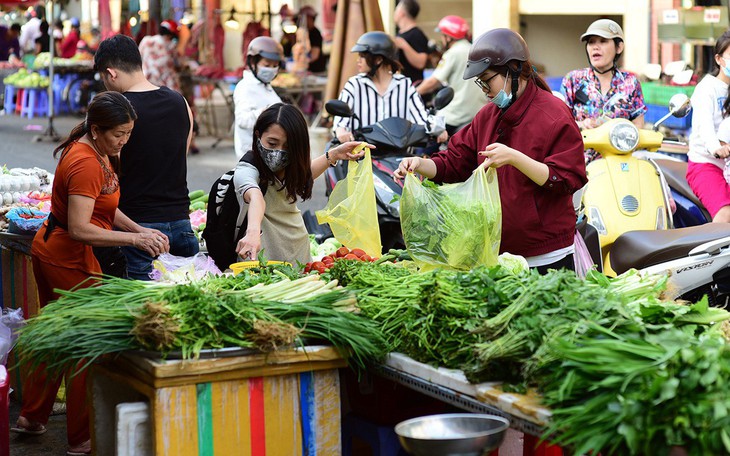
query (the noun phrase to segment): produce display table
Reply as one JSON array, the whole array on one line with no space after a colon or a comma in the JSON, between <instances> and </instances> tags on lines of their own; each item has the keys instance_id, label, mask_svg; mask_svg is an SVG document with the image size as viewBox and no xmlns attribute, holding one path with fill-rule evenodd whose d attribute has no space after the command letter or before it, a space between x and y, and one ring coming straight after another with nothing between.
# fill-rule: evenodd
<instances>
[{"instance_id":1,"label":"produce display table","mask_svg":"<svg viewBox=\"0 0 730 456\"><path fill-rule=\"evenodd\" d=\"M551 415L548 409L541 406L537 396L503 392L500 383L492 382L477 384L469 383L462 371L435 367L418 362L407 356L399 353L391 353L384 364L380 366L377 373L384 377L447 403L475 413L483 413L497 415L509 419L512 428L534 436L540 436Z\"/></svg>"},{"instance_id":2,"label":"produce display table","mask_svg":"<svg viewBox=\"0 0 730 456\"><path fill-rule=\"evenodd\" d=\"M540 405L539 400L532 392L527 395L506 392L501 389L501 384L496 382L477 384L469 383L462 371L435 367L418 362L407 356L399 353L391 353L383 364L377 370L378 375L449 404L470 412L496 415L510 419L510 427L524 433L523 448L523 456L560 456L564 453L560 447L539 440L551 415L550 410Z\"/></svg>"},{"instance_id":3,"label":"produce display table","mask_svg":"<svg viewBox=\"0 0 730 456\"><path fill-rule=\"evenodd\" d=\"M333 347L311 346L304 348L266 354L238 351L243 355L192 361L151 359L138 354L126 353L114 360L93 366L90 384L92 400L92 440L97 454L116 454L115 410L118 404L139 401L149 403L151 455L249 455L341 454L339 368L346 366L346 362Z\"/></svg>"}]
</instances>

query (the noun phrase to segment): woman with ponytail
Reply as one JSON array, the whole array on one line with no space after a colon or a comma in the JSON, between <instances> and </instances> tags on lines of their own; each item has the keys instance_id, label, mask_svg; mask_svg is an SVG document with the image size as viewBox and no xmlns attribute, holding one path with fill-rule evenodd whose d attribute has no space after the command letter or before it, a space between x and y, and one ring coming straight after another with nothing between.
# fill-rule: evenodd
<instances>
[{"instance_id":1,"label":"woman with ponytail","mask_svg":"<svg viewBox=\"0 0 730 456\"><path fill-rule=\"evenodd\" d=\"M120 151L128 139L137 116L129 101L118 92L105 92L96 96L89 106L85 120L74 128L69 136L54 152L54 157L59 157L53 184L51 214L34 238L31 250L33 270L36 280L41 308L60 296L53 289L68 290L74 287L91 286L102 271L91 247L116 246L134 246L156 256L169 250L167 238L161 232L141 227L133 222L118 210L119 190L117 175ZM23 388L23 405L14 432L35 435L43 434L62 378L49 375L42 366L25 377ZM70 455L90 454L89 410L86 400L86 371L80 372L73 371L66 374L67 396L67 435Z\"/></svg>"},{"instance_id":2,"label":"woman with ponytail","mask_svg":"<svg viewBox=\"0 0 730 456\"><path fill-rule=\"evenodd\" d=\"M341 143L354 140L353 130L365 126L372 125L387 118L396 117L406 119L416 124L427 125L428 114L425 109L423 102L412 83L411 79L399 73L402 67L398 59L396 46L392 38L384 32L375 31L364 33L350 51L359 55L357 62L358 73L347 81L339 97L340 100L348 104L355 116L354 118L333 117L334 133ZM438 140L443 143L448 137L444 133Z\"/></svg>"}]
</instances>

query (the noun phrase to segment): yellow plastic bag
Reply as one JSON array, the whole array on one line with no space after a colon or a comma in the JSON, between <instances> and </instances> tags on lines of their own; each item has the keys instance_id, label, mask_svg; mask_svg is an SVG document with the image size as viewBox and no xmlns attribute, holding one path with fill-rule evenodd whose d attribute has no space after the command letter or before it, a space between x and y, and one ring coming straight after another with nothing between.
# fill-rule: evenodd
<instances>
[{"instance_id":1,"label":"yellow plastic bag","mask_svg":"<svg viewBox=\"0 0 730 456\"><path fill-rule=\"evenodd\" d=\"M359 248L365 251L369 256L380 257L382 250L372 172L372 163L369 149L363 144L354 149L352 153L356 153L364 148L365 154L361 161L349 161L347 177L336 184L330 196L327 207L315 213L320 224L328 223L336 239L345 246L351 249Z\"/></svg>"},{"instance_id":2,"label":"yellow plastic bag","mask_svg":"<svg viewBox=\"0 0 730 456\"><path fill-rule=\"evenodd\" d=\"M501 234L501 206L496 171L491 168L486 170L481 166L475 170L470 178L463 183L436 185L428 181L422 182L411 173L407 174L401 201L401 227L408 252L419 267L424 270L439 268L461 270L469 270L479 266L491 266L497 264Z\"/></svg>"}]
</instances>

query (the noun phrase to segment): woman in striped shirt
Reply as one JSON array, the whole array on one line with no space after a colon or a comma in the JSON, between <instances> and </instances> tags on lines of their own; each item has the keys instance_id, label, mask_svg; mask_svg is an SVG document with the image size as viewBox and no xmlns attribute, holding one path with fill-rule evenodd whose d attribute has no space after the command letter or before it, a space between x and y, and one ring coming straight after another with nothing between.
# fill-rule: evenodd
<instances>
[{"instance_id":1,"label":"woman in striped shirt","mask_svg":"<svg viewBox=\"0 0 730 456\"><path fill-rule=\"evenodd\" d=\"M404 118L416 124L427 125L427 113L422 100L413 86L410 78L397 73L401 68L397 58L395 45L391 37L382 31L364 33L350 52L360 53L357 63L359 74L350 78L338 98L348 104L356 117L350 118L334 117L334 132L340 142L355 140L351 130L373 124L390 117Z\"/></svg>"}]
</instances>

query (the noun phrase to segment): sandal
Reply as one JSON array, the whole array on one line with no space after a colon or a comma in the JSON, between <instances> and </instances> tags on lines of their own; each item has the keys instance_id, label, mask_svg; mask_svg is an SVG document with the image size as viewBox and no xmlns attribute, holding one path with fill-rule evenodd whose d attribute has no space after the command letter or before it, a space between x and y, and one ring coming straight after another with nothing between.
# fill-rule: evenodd
<instances>
[{"instance_id":1,"label":"sandal","mask_svg":"<svg viewBox=\"0 0 730 456\"><path fill-rule=\"evenodd\" d=\"M27 418L20 416L17 422L15 427L10 428L10 431L20 434L27 435L39 435L44 434L47 430L43 424L39 423L34 423L30 422Z\"/></svg>"},{"instance_id":2,"label":"sandal","mask_svg":"<svg viewBox=\"0 0 730 456\"><path fill-rule=\"evenodd\" d=\"M87 456L91 454L91 447L90 440L88 440L77 446L70 448L66 453L67 456Z\"/></svg>"}]
</instances>

